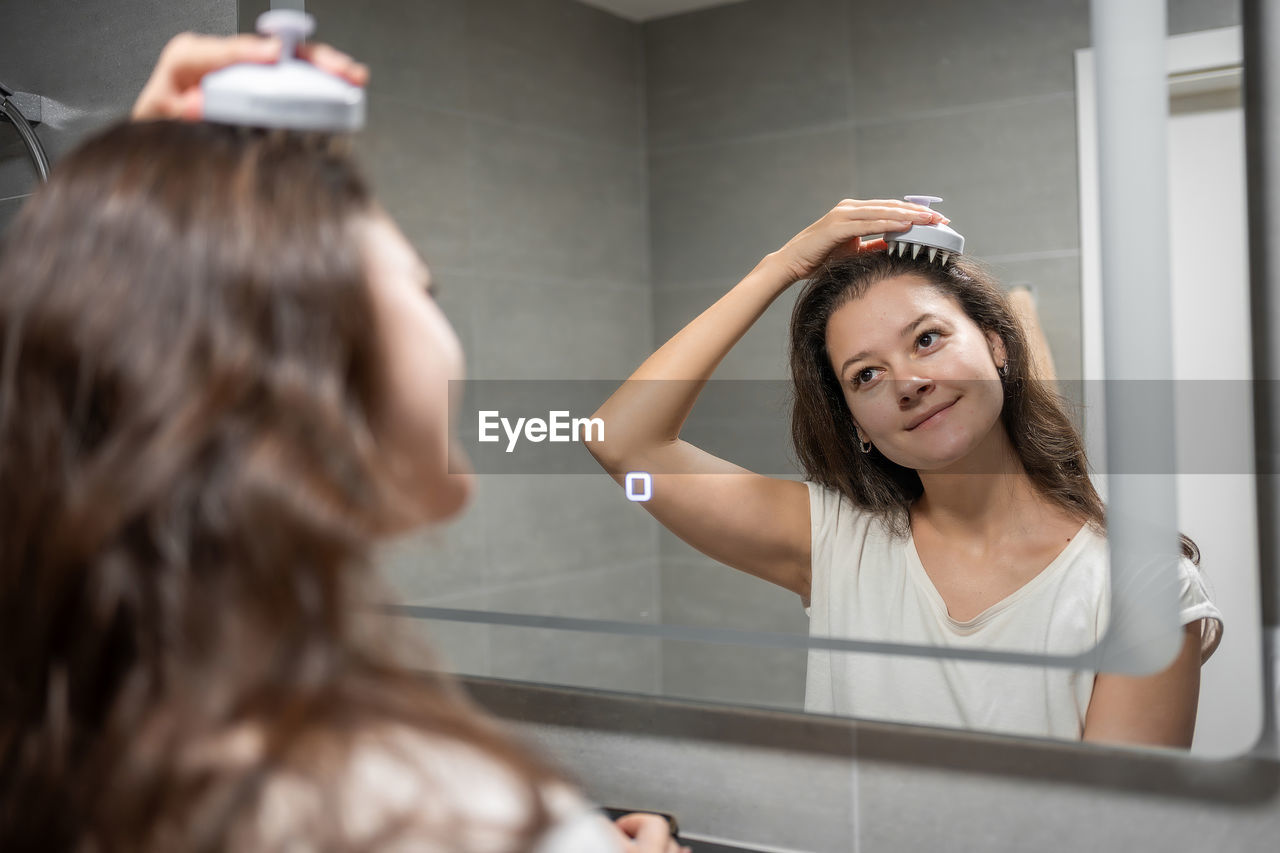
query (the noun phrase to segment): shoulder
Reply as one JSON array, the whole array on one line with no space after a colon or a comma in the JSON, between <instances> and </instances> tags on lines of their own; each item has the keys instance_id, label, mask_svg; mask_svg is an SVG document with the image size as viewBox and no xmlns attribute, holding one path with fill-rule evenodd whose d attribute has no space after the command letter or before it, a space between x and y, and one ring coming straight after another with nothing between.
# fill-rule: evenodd
<instances>
[{"instance_id":1,"label":"shoulder","mask_svg":"<svg viewBox=\"0 0 1280 853\"><path fill-rule=\"evenodd\" d=\"M821 583L820 577L828 564L838 556L846 560L859 553L871 525L872 514L857 506L847 497L837 490L812 481L805 481L808 488L810 516L810 556L811 588Z\"/></svg>"},{"instance_id":2,"label":"shoulder","mask_svg":"<svg viewBox=\"0 0 1280 853\"><path fill-rule=\"evenodd\" d=\"M1108 541L1105 532L1090 522L1077 522L1078 532L1066 545L1065 549L1071 552L1072 557L1070 561L1072 573L1077 576L1086 575L1095 584L1109 585L1110 579L1109 565L1110 557Z\"/></svg>"},{"instance_id":3,"label":"shoulder","mask_svg":"<svg viewBox=\"0 0 1280 853\"><path fill-rule=\"evenodd\" d=\"M1078 532L1066 545L1063 551L1046 570L1046 574L1054 574L1056 582L1047 584L1049 595L1057 596L1053 607L1061 609L1072 601L1090 615L1093 643L1100 641L1110 620L1113 596L1109 546L1105 531L1089 522L1079 522Z\"/></svg>"},{"instance_id":4,"label":"shoulder","mask_svg":"<svg viewBox=\"0 0 1280 853\"><path fill-rule=\"evenodd\" d=\"M840 491L812 481L805 481L809 491L811 532L810 553L810 596L801 598L807 614L814 617L811 608L814 601L820 602L841 599L843 594L833 587L857 583L863 564L881 567L892 565L896 555L901 555L901 548L894 548L899 539L888 523L873 511L857 505ZM823 624L820 620L810 626L820 628ZM888 577L883 571L879 575Z\"/></svg>"},{"instance_id":5,"label":"shoulder","mask_svg":"<svg viewBox=\"0 0 1280 853\"><path fill-rule=\"evenodd\" d=\"M860 536L872 531L879 533L888 533L888 527L878 514L857 504L839 490L811 481L805 481L809 496L811 525L815 538L823 534L832 534L837 531L853 533Z\"/></svg>"},{"instance_id":6,"label":"shoulder","mask_svg":"<svg viewBox=\"0 0 1280 853\"><path fill-rule=\"evenodd\" d=\"M510 766L474 745L401 726L384 726L360 735L330 769L334 783L329 793L301 774L282 774L272 779L264 791L256 829L265 847L295 839L299 833L312 838L315 827L327 827L321 837L336 835L357 844L378 843L378 849L422 851L428 853L461 850L483 853L509 850L535 813L539 799L550 813L551 825L542 838L586 836L608 838L602 818L582 796L564 782L535 786ZM572 851L605 848L575 847L564 844L549 849Z\"/></svg>"},{"instance_id":7,"label":"shoulder","mask_svg":"<svg viewBox=\"0 0 1280 853\"><path fill-rule=\"evenodd\" d=\"M1213 602L1211 588L1200 569L1187 556L1179 556L1177 563L1175 589L1180 625L1185 627L1201 621L1201 663L1207 661L1220 644L1224 625L1221 611ZM1081 552L1080 564L1090 567L1090 576L1102 583L1108 607L1110 603L1111 584L1108 543L1105 533L1088 527L1084 535L1089 538Z\"/></svg>"},{"instance_id":8,"label":"shoulder","mask_svg":"<svg viewBox=\"0 0 1280 853\"><path fill-rule=\"evenodd\" d=\"M1217 649L1221 641L1224 623L1222 613L1212 600L1211 588L1199 568L1189 558L1182 556L1178 563L1178 602L1181 624L1186 625L1199 621L1201 625L1200 659L1203 664Z\"/></svg>"}]
</instances>

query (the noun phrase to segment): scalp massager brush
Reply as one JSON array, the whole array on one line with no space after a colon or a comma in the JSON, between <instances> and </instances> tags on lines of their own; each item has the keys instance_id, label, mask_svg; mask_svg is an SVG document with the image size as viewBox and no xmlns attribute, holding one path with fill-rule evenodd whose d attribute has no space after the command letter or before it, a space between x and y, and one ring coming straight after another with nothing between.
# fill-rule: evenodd
<instances>
[{"instance_id":1,"label":"scalp massager brush","mask_svg":"<svg viewBox=\"0 0 1280 853\"><path fill-rule=\"evenodd\" d=\"M318 68L296 55L297 46L315 30L315 19L310 15L293 9L277 9L259 15L256 27L261 34L277 36L282 42L280 57L277 63L240 63L206 75L201 82L204 104L204 120L226 124L314 131L345 132L359 130L364 125L365 101L363 89Z\"/></svg>"},{"instance_id":2,"label":"scalp massager brush","mask_svg":"<svg viewBox=\"0 0 1280 853\"><path fill-rule=\"evenodd\" d=\"M929 263L937 259L943 266L951 256L961 254L964 246L964 237L943 223L935 225L914 225L905 231L883 235L889 253L904 257L909 254L913 258L918 257L923 250L927 250ZM944 200L938 197L918 195L907 195L904 200L928 207L932 204Z\"/></svg>"}]
</instances>

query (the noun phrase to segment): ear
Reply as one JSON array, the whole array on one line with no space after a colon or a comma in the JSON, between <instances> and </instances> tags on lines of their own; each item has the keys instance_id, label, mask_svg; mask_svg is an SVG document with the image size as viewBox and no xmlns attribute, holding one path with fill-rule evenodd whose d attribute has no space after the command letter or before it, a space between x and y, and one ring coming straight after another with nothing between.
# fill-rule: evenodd
<instances>
[{"instance_id":1,"label":"ear","mask_svg":"<svg viewBox=\"0 0 1280 853\"><path fill-rule=\"evenodd\" d=\"M1008 358L1006 349L1003 340L995 332L989 331L986 334L994 364L998 368L1005 364Z\"/></svg>"}]
</instances>

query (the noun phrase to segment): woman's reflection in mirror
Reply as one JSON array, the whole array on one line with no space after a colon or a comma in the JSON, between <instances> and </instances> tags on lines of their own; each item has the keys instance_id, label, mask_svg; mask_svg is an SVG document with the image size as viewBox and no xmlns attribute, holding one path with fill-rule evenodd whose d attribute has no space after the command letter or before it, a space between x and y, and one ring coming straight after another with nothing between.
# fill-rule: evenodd
<instances>
[{"instance_id":1,"label":"woman's reflection in mirror","mask_svg":"<svg viewBox=\"0 0 1280 853\"><path fill-rule=\"evenodd\" d=\"M609 441L591 444L592 453L616 478L629 469L652 472L654 497L642 505L674 533L708 556L798 593L809 614L811 634L904 644L1056 654L1087 653L1104 635L1111 602L1103 503L1090 480L1084 445L1048 372L1051 360L1032 346L1010 298L981 264L962 255L941 263L889 255L877 235L944 220L939 213L909 202L846 200L760 263L736 286L654 353L596 413L606 421ZM1179 568L1183 646L1167 669L1147 677L914 656L809 650L806 710L1025 735L1187 747L1194 733L1200 667L1220 642L1222 621L1199 576L1195 544L1183 536ZM683 441L678 435L704 380L776 297L799 280L809 280L796 300L791 322L792 438L805 483L755 474Z\"/></svg>"}]
</instances>

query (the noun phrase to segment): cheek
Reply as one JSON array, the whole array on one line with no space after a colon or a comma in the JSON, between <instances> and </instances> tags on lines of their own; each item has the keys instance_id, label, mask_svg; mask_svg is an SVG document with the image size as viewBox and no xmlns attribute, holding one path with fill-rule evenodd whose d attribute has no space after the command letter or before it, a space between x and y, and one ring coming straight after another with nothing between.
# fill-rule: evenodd
<instances>
[{"instance_id":1,"label":"cheek","mask_svg":"<svg viewBox=\"0 0 1280 853\"><path fill-rule=\"evenodd\" d=\"M866 393L859 395L846 391L845 399L851 415L857 425L874 440L885 433L888 428L887 424L892 414L881 401L877 400L876 389L869 389L871 393Z\"/></svg>"},{"instance_id":2,"label":"cheek","mask_svg":"<svg viewBox=\"0 0 1280 853\"><path fill-rule=\"evenodd\" d=\"M1003 406L1004 394L1002 381L988 348L976 342L962 359L956 359L947 375L938 378L950 382L953 388L963 393L970 401L971 417L977 419L982 426L989 426L992 421L998 419Z\"/></svg>"},{"instance_id":3,"label":"cheek","mask_svg":"<svg viewBox=\"0 0 1280 853\"><path fill-rule=\"evenodd\" d=\"M999 375L996 369L991 352L984 339L974 336L958 342L945 359L940 359L934 370L933 378L937 380L969 383L977 381L998 383Z\"/></svg>"},{"instance_id":4,"label":"cheek","mask_svg":"<svg viewBox=\"0 0 1280 853\"><path fill-rule=\"evenodd\" d=\"M463 360L458 338L440 311L431 303L407 303L385 317L383 350L388 392L387 399L395 424L412 433L424 428L432 432L443 424L450 408L450 393L458 394L457 383L450 385L450 380L461 380L463 373Z\"/></svg>"},{"instance_id":5,"label":"cheek","mask_svg":"<svg viewBox=\"0 0 1280 853\"><path fill-rule=\"evenodd\" d=\"M440 520L455 514L465 505L472 488L469 462L460 449L452 446L451 417L462 401L463 355L455 332L433 301L404 299L381 314L381 340L383 401L377 424L381 445L399 487L419 509L418 521ZM450 474L451 465L457 473Z\"/></svg>"},{"instance_id":6,"label":"cheek","mask_svg":"<svg viewBox=\"0 0 1280 853\"><path fill-rule=\"evenodd\" d=\"M981 381L981 391L976 396L980 404L977 408L978 428L990 428L1000 421L1004 405L1004 393L1002 384L997 380Z\"/></svg>"}]
</instances>

